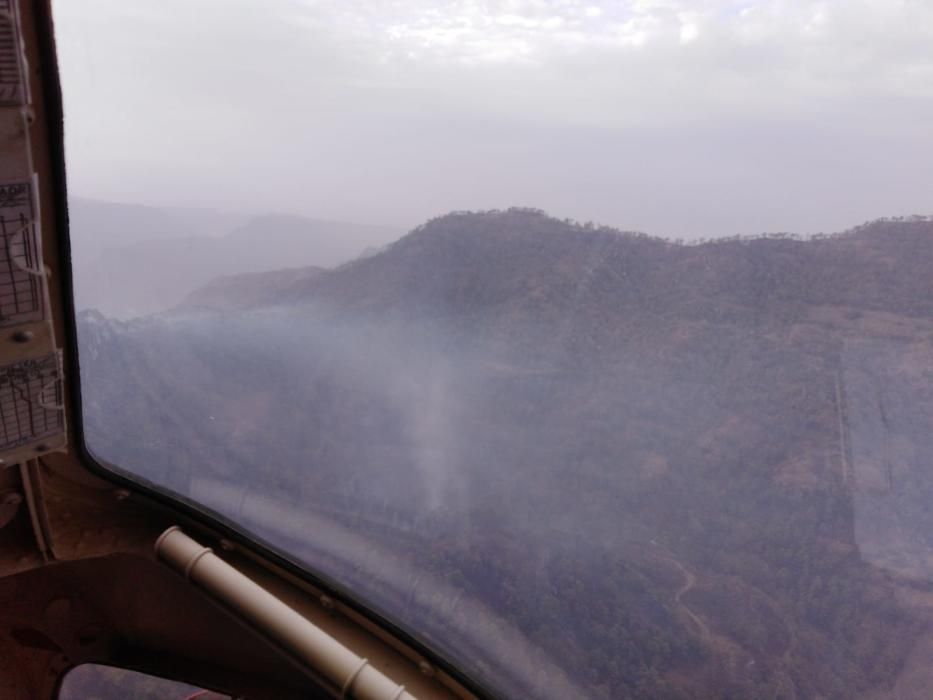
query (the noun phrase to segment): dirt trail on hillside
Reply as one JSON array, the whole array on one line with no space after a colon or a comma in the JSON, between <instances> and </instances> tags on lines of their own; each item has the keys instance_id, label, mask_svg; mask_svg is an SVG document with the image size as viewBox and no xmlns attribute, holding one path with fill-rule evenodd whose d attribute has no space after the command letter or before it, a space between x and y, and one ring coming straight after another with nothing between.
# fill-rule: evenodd
<instances>
[{"instance_id":1,"label":"dirt trail on hillside","mask_svg":"<svg viewBox=\"0 0 933 700\"><path fill-rule=\"evenodd\" d=\"M674 602L687 617L692 620L704 639L707 639L712 635L706 623L682 601L682 597L692 589L696 584L696 576L683 565L674 555L655 543L651 542L662 556L662 557L678 568L684 577L684 583L677 591L674 596Z\"/></svg>"}]
</instances>

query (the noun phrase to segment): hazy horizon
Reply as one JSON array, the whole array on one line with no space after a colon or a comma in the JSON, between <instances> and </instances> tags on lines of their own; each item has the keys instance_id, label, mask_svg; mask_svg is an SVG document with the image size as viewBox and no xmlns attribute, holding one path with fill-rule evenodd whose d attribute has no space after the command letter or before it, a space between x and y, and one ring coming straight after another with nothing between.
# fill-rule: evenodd
<instances>
[{"instance_id":1,"label":"hazy horizon","mask_svg":"<svg viewBox=\"0 0 933 700\"><path fill-rule=\"evenodd\" d=\"M56 0L59 40L72 195L120 202L255 212L276 212L410 228L446 211L531 206L555 215L673 238L692 238L783 231L805 234L839 231L876 217L930 213L933 139L933 6L907 0L784 3L728 0L633 0L629 2L424 2L319 4L311 1L162 3L146 7L106 0L85 3Z\"/></svg>"},{"instance_id":2,"label":"hazy horizon","mask_svg":"<svg viewBox=\"0 0 933 700\"><path fill-rule=\"evenodd\" d=\"M750 237L784 234L803 237L824 234L839 234L876 221L904 219L917 216L927 219L933 215L925 212L901 212L893 213L881 212L876 215L843 224L840 228L832 230L808 231L767 229L716 234L705 236L677 236L600 220L559 216L542 206L516 204L493 208L479 208L467 210L452 209L427 215L424 219L408 224L394 225L365 220L361 218L340 219L318 216L311 212L304 212L281 210L259 210L227 209L211 206L200 207L181 204L163 204L135 201L120 201L88 196L69 194L72 203L77 202L130 208L135 207L164 212L189 212L196 215L215 215L231 217L243 222L270 217L295 217L325 223L348 224L385 228L396 236L385 241L391 242L433 219L460 212L481 213L514 209L524 209L540 211L552 218L572 221L580 224L591 223L598 227L610 228L623 232L643 233L652 237L693 242L707 239L739 236ZM214 229L202 234L209 238L222 238L236 231L237 225L227 231Z\"/></svg>"}]
</instances>

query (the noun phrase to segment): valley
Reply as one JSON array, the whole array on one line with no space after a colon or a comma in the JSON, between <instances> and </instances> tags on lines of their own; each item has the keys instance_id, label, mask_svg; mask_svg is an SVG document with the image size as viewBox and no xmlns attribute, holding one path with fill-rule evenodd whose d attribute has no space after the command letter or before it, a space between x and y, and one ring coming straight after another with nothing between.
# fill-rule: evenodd
<instances>
[{"instance_id":1,"label":"valley","mask_svg":"<svg viewBox=\"0 0 933 700\"><path fill-rule=\"evenodd\" d=\"M901 699L920 698L915 650L929 646L933 586L933 286L933 223L924 219L877 221L837 235L803 240L784 235L683 245L650 236L554 219L537 210L516 209L440 216L374 253L331 267L217 280L161 314L121 321L89 310L78 318L86 440L101 459L202 504L264 538L446 653L481 681L519 697L670 698L880 698L898 688Z\"/></svg>"}]
</instances>

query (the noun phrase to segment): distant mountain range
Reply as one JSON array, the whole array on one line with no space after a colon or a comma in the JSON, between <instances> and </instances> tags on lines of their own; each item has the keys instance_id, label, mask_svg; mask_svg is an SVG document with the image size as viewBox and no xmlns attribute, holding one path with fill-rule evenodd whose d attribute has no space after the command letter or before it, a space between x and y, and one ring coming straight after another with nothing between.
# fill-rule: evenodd
<instances>
[{"instance_id":1,"label":"distant mountain range","mask_svg":"<svg viewBox=\"0 0 933 700\"><path fill-rule=\"evenodd\" d=\"M90 311L78 317L83 398L89 445L100 457L216 510L338 580L458 659L468 671L517 697L684 698L920 698L933 683L928 651L933 648L933 249L933 221L876 221L839 235L807 240L776 236L681 245L648 236L557 221L533 209L447 215L428 223L379 251L328 270L312 268L224 278L195 291L171 311L123 323Z\"/></svg>"},{"instance_id":2,"label":"distant mountain range","mask_svg":"<svg viewBox=\"0 0 933 700\"><path fill-rule=\"evenodd\" d=\"M215 279L187 295L176 308L218 311L236 311L275 303L293 287L313 279L325 273L325 268L317 267L301 267L224 276Z\"/></svg>"},{"instance_id":3,"label":"distant mountain range","mask_svg":"<svg viewBox=\"0 0 933 700\"><path fill-rule=\"evenodd\" d=\"M76 306L80 309L93 308L115 318L131 318L169 309L182 301L191 292L218 277L314 265L329 268L396 239L401 231L390 228L280 215L253 217L198 210L166 209L83 200L70 203L70 224L72 240Z\"/></svg>"}]
</instances>

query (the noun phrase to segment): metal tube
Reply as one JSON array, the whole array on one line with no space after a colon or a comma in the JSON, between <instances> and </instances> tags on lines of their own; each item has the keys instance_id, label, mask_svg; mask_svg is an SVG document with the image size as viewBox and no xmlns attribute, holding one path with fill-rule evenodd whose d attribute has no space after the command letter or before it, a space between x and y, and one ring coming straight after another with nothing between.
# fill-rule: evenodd
<instances>
[{"instance_id":1,"label":"metal tube","mask_svg":"<svg viewBox=\"0 0 933 700\"><path fill-rule=\"evenodd\" d=\"M339 689L341 698L360 700L416 700L411 694L325 632L290 607L185 534L176 526L166 530L155 542L156 555L195 584L216 598Z\"/></svg>"}]
</instances>

